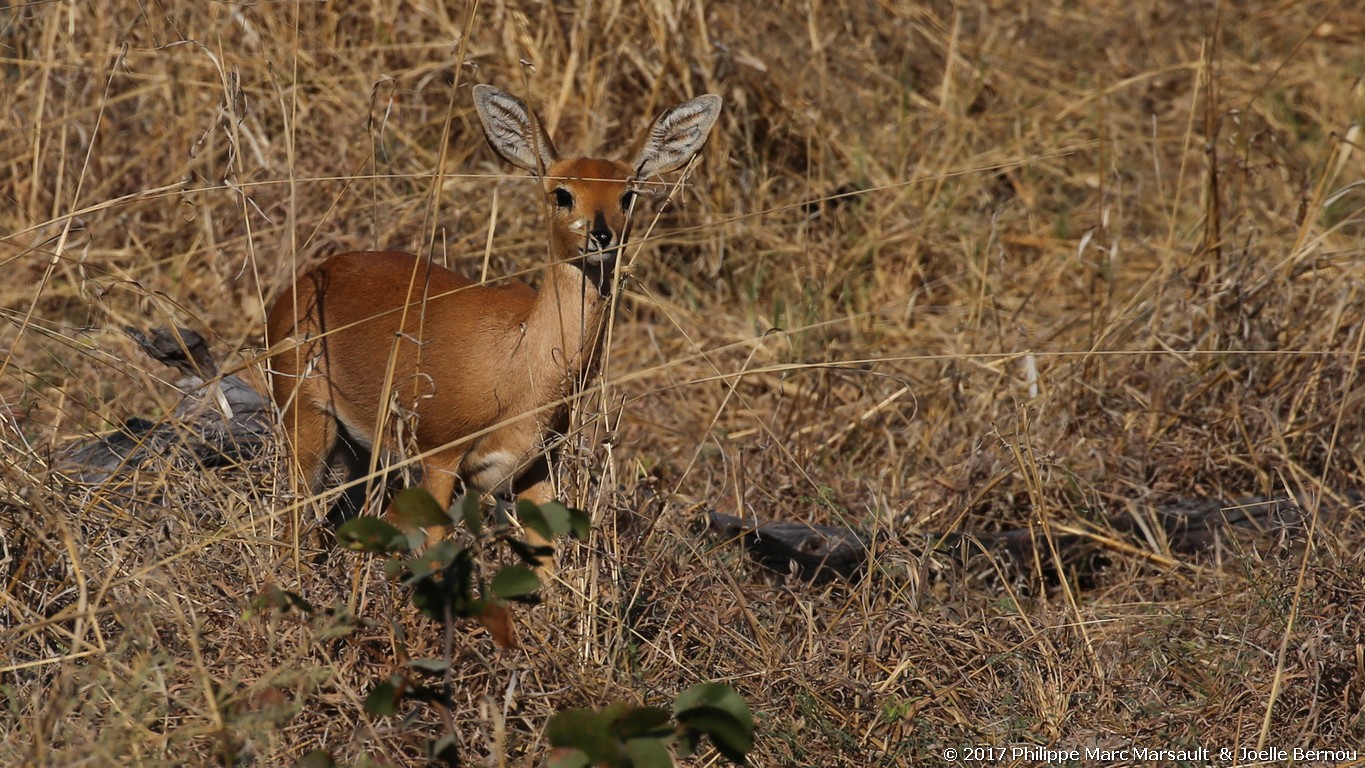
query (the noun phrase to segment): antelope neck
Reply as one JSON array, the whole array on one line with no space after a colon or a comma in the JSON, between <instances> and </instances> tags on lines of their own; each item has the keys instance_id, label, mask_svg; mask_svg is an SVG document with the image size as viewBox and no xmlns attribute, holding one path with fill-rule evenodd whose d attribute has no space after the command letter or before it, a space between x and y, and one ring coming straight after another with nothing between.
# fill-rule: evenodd
<instances>
[{"instance_id":1,"label":"antelope neck","mask_svg":"<svg viewBox=\"0 0 1365 768\"><path fill-rule=\"evenodd\" d=\"M615 267L619 252L619 248L613 250L608 257L599 261L591 261L586 258L581 258L573 262L572 266L576 268L580 276L580 281L585 281L596 289L599 298L605 301L610 299Z\"/></svg>"},{"instance_id":2,"label":"antelope neck","mask_svg":"<svg viewBox=\"0 0 1365 768\"><path fill-rule=\"evenodd\" d=\"M586 270L577 264L559 261L549 267L536 301L527 320L527 336L539 346L532 350L534 357L542 362L544 372L563 371L564 379L559 386L575 380L593 364L600 344L609 297L585 284Z\"/></svg>"}]
</instances>

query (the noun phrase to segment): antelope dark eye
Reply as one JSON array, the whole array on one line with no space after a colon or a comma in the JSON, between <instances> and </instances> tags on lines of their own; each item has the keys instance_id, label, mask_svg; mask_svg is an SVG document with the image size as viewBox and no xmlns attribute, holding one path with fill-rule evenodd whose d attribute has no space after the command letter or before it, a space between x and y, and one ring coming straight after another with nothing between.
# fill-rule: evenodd
<instances>
[{"instance_id":1,"label":"antelope dark eye","mask_svg":"<svg viewBox=\"0 0 1365 768\"><path fill-rule=\"evenodd\" d=\"M628 190L621 196L621 207L623 211L629 212L637 197L637 192Z\"/></svg>"},{"instance_id":2,"label":"antelope dark eye","mask_svg":"<svg viewBox=\"0 0 1365 768\"><path fill-rule=\"evenodd\" d=\"M555 204L562 209L569 209L573 207L574 203L573 195L568 190L561 187L553 190L553 194L555 198Z\"/></svg>"}]
</instances>

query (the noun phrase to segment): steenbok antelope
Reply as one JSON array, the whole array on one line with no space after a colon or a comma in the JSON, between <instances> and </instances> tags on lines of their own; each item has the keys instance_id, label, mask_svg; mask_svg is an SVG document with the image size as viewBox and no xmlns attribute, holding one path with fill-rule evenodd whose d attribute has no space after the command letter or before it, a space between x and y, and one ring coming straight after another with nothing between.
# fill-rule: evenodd
<instances>
[{"instance_id":1,"label":"steenbok antelope","mask_svg":"<svg viewBox=\"0 0 1365 768\"><path fill-rule=\"evenodd\" d=\"M474 101L488 143L502 159L537 176L546 196L549 265L539 293L520 282L483 286L412 254L397 252L352 252L335 256L303 275L277 299L268 317L267 344L295 341L274 354L272 388L291 444L296 479L304 490L318 491L326 465L339 459L342 439L366 451L375 451L388 415L395 413L421 456L424 486L444 509L449 506L458 477L468 492L509 492L539 504L553 499L545 453L548 443L568 428L568 403L592 368L601 345L615 266L626 240L635 185L683 166L700 150L721 109L721 97L707 94L670 108L655 120L628 161L582 158L561 159L537 115L521 100L488 85L473 88Z\"/></svg>"}]
</instances>

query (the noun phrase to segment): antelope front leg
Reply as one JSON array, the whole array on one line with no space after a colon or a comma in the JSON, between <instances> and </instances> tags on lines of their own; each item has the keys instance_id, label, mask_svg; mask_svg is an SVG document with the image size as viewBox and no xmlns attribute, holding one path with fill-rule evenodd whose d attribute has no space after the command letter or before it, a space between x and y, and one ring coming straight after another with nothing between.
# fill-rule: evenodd
<instances>
[{"instance_id":1,"label":"antelope front leg","mask_svg":"<svg viewBox=\"0 0 1365 768\"><path fill-rule=\"evenodd\" d=\"M551 483L546 479L533 484L518 494L518 501L526 500L539 505L555 500ZM555 571L554 554L538 558L537 570L542 579L553 575ZM548 541L535 531L529 528L525 528L524 533L526 540L535 547L553 546L552 542Z\"/></svg>"},{"instance_id":2,"label":"antelope front leg","mask_svg":"<svg viewBox=\"0 0 1365 768\"><path fill-rule=\"evenodd\" d=\"M429 458L423 462L423 472L422 487L430 493L440 509L449 512L453 497L457 471L464 457L464 451L454 453L437 455ZM427 545L429 547L448 537L451 529L451 524L431 526L426 529Z\"/></svg>"}]
</instances>

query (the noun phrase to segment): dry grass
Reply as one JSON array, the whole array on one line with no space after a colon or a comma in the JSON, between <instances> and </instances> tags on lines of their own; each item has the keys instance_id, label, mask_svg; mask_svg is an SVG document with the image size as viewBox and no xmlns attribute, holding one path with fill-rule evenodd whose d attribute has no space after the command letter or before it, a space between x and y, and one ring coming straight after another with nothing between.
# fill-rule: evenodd
<instances>
[{"instance_id":1,"label":"dry grass","mask_svg":"<svg viewBox=\"0 0 1365 768\"><path fill-rule=\"evenodd\" d=\"M939 762L946 746L1345 747L1365 743L1365 572L1359 511L1338 511L1291 549L1245 548L1175 566L1125 554L1087 591L941 577L891 563L860 583L812 587L780 581L691 529L698 506L884 531L913 546L915 532L1062 524L1176 497L1338 492L1365 487L1365 390L1357 380L1365 319L1360 124L1365 115L1365 15L1351 3L1271 1L1183 7L1163 2L751 3L542 4L336 3L151 3L90 0L23 4L0 11L0 305L0 575L0 763L38 765L288 764L313 747L408 766L439 728L432 713L372 722L359 705L370 685L393 670L396 639L415 657L442 654L441 632L414 614L372 564L344 554L301 574L293 569L278 452L241 467L145 466L122 490L71 489L49 471L50 456L73 440L173 408L176 393L116 329L177 323L199 329L236 364L259 353L264 305L301 263L344 247L416 248L477 274L497 199L490 274L535 276L542 249L533 186L494 161L475 125L467 86L488 81L529 95L567 148L613 148L664 106L708 90L727 100L701 166L640 251L614 329L604 383L586 397L576 442L561 464L568 498L594 514L594 540L570 547L547 603L523 615L522 650L501 651L472 627L455 636L457 738L470 765L530 764L544 754L544 719L555 710L622 699L661 702L701 679L731 682L759 713L758 765L898 765ZM337 610L329 620L249 614L251 598L273 583ZM335 639L350 612L375 622Z\"/></svg>"}]
</instances>

